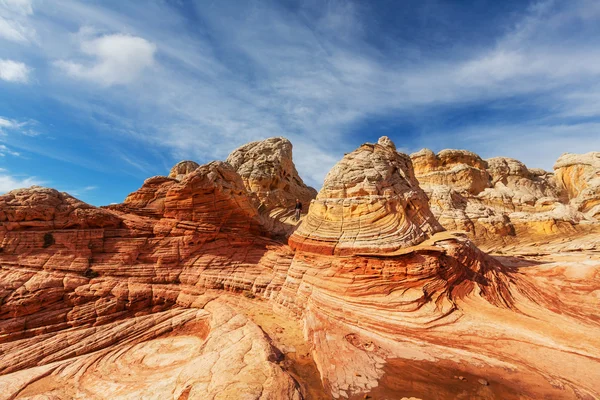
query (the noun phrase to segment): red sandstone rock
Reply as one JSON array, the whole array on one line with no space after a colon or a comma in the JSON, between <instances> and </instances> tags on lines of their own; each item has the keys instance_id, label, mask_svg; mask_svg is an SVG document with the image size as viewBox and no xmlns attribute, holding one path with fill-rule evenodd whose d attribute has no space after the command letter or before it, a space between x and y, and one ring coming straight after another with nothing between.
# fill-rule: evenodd
<instances>
[{"instance_id":1,"label":"red sandstone rock","mask_svg":"<svg viewBox=\"0 0 600 400\"><path fill-rule=\"evenodd\" d=\"M524 398L592 398L600 396L600 344L598 310L600 303L599 234L590 226L590 236L578 231L572 242L553 242L510 248L511 254L492 258L463 236L446 233L433 217L408 157L397 153L392 142L383 138L377 145L366 145L345 157L331 172L304 222L286 244L272 240L241 176L227 163L214 162L185 172L176 178L151 177L122 204L98 210L56 190L36 188L0 195L0 398L152 398L215 399L240 397L282 399L316 398L315 390L338 399L381 389L387 398L403 398L386 385L389 368L399 361L438 367L456 363L456 376L483 376L493 384L479 388ZM278 349L295 348L300 355L289 354L285 364ZM445 162L462 163L465 155L451 153ZM287 323L284 329L271 326L272 319ZM326 386L312 380L314 372Z\"/></svg>"}]
</instances>

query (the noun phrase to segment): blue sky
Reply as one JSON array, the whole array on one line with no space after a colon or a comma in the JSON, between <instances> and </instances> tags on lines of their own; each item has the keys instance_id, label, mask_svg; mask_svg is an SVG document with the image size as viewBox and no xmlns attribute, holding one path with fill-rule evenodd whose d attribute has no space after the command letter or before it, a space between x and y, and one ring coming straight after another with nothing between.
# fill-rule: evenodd
<instances>
[{"instance_id":1,"label":"blue sky","mask_svg":"<svg viewBox=\"0 0 600 400\"><path fill-rule=\"evenodd\" d=\"M462 148L477 152L483 157L506 156L520 159L529 166L550 169L562 152L600 151L600 0L538 1L465 0L297 1L164 0L144 1L0 0L0 192L34 184L58 188L97 206L121 201L151 175L166 175L172 165L185 158L201 163L224 158L240 144L273 136L286 136L294 143L294 156L299 172L308 183L319 188L326 173L348 150L387 134L405 153L427 147L437 152L444 148Z\"/></svg>"}]
</instances>

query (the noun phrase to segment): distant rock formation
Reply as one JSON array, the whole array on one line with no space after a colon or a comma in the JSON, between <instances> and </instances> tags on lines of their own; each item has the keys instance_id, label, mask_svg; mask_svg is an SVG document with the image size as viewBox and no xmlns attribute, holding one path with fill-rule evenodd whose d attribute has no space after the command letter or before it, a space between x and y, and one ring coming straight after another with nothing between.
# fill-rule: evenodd
<instances>
[{"instance_id":1,"label":"distant rock formation","mask_svg":"<svg viewBox=\"0 0 600 400\"><path fill-rule=\"evenodd\" d=\"M554 167L557 183L567 194L570 203L574 208L590 217L600 220L600 152L592 152L581 155L573 154L563 154L557 161Z\"/></svg>"},{"instance_id":2,"label":"distant rock formation","mask_svg":"<svg viewBox=\"0 0 600 400\"><path fill-rule=\"evenodd\" d=\"M443 150L437 155L428 149L424 149L419 152L415 153L410 156L412 160L415 172L420 184L424 186L439 185L449 186L453 188L458 192L467 193L471 195L476 195L489 186L490 177L486 169L487 165L479 156L468 151L460 150Z\"/></svg>"},{"instance_id":3,"label":"distant rock formation","mask_svg":"<svg viewBox=\"0 0 600 400\"><path fill-rule=\"evenodd\" d=\"M424 149L411 155L417 178L429 197L433 213L447 229L468 231L479 243L490 242L501 242L520 235L530 236L559 234L573 232L581 222L593 222L598 211L594 208L599 197L593 183L583 196L585 205L575 198L580 192L573 188L572 179L581 187L589 182L594 182L594 171L593 152L584 157L564 156L557 162L556 174L539 169L529 169L522 163L511 158L499 157L483 160L475 154L464 150L443 150L436 155L430 150Z\"/></svg>"},{"instance_id":4,"label":"distant rock formation","mask_svg":"<svg viewBox=\"0 0 600 400\"><path fill-rule=\"evenodd\" d=\"M303 211L306 212L311 202L316 196L316 190L304 184L296 169L292 159L292 143L284 137L275 137L260 141L249 143L235 150L228 156L227 161L240 175L246 188L251 195L252 200L260 214L265 227L275 236L289 236L296 226L297 222L293 219L296 199L300 200L303 205Z\"/></svg>"},{"instance_id":5,"label":"distant rock formation","mask_svg":"<svg viewBox=\"0 0 600 400\"><path fill-rule=\"evenodd\" d=\"M186 175L196 170L200 165L193 161L185 160L187 161L182 161L176 164L171 170L168 176L171 178L178 180L182 180Z\"/></svg>"},{"instance_id":6,"label":"distant rock formation","mask_svg":"<svg viewBox=\"0 0 600 400\"><path fill-rule=\"evenodd\" d=\"M0 197L0 233L8 231L25 230L50 230L73 229L103 228L107 227L114 228L120 224L120 220L107 211L91 206L63 192L53 189L34 186L28 189L20 189L14 190Z\"/></svg>"}]
</instances>

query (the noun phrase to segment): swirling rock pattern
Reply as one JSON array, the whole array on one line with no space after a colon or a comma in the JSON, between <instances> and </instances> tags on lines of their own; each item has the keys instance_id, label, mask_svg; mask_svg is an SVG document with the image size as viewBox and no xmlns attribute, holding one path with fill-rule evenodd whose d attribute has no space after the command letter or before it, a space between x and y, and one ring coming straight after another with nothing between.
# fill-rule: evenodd
<instances>
[{"instance_id":1,"label":"swirling rock pattern","mask_svg":"<svg viewBox=\"0 0 600 400\"><path fill-rule=\"evenodd\" d=\"M345 157L331 172L307 216L289 242L274 241L241 176L228 163L214 162L198 167L181 178L152 177L122 204L99 209L49 189L34 188L1 195L0 247L0 399L108 398L113 399L304 399L354 398L372 392L385 398L426 397L433 381L406 385L424 392L398 391L402 374L394 373L393 366L404 362L413 375L418 368L466 376L468 380L485 379L490 385L471 388L457 378L453 389L440 388L435 392L442 398L470 397L516 399L558 398L583 399L600 397L600 318L600 267L598 235L577 232L570 243L558 241L511 249L515 256L490 257L464 236L445 232L432 216L425 194L419 187L409 157L398 153L389 139L382 138L376 145L365 145Z\"/></svg>"},{"instance_id":2,"label":"swirling rock pattern","mask_svg":"<svg viewBox=\"0 0 600 400\"><path fill-rule=\"evenodd\" d=\"M414 174L411 161L409 157L396 151L392 143L387 138L376 144L365 144L353 152L346 155L327 175L323 186L316 199L311 205L306 219L290 238L289 243L295 249L333 255L346 255L360 253L382 253L389 252L420 243L433 234L443 230L430 211L425 193L421 190Z\"/></svg>"}]
</instances>

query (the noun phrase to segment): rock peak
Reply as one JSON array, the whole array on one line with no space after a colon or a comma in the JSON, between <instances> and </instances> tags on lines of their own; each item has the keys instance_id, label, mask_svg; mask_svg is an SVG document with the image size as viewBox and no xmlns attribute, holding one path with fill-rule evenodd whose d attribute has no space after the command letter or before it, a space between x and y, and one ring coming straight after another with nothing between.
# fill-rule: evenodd
<instances>
[{"instance_id":1,"label":"rock peak","mask_svg":"<svg viewBox=\"0 0 600 400\"><path fill-rule=\"evenodd\" d=\"M248 191L256 195L260 203L268 210L280 208L293 208L296 197L307 206L316 195L316 190L305 185L298 173L292 159L292 143L284 137L273 137L260 141L252 142L238 148L228 156L227 161L240 175Z\"/></svg>"},{"instance_id":2,"label":"rock peak","mask_svg":"<svg viewBox=\"0 0 600 400\"><path fill-rule=\"evenodd\" d=\"M188 160L184 160L176 164L171 170L169 174L169 177L174 179L181 180L187 175L195 170L199 167L199 164L193 161Z\"/></svg>"},{"instance_id":3,"label":"rock peak","mask_svg":"<svg viewBox=\"0 0 600 400\"><path fill-rule=\"evenodd\" d=\"M290 238L289 243L294 248L317 253L343 255L362 253L386 253L421 243L433 234L443 230L429 209L427 196L421 189L415 177L410 158L406 155L391 150L389 145L383 146L370 144L361 146L353 152L348 154L328 173L323 186L316 199L312 204L306 219Z\"/></svg>"},{"instance_id":4,"label":"rock peak","mask_svg":"<svg viewBox=\"0 0 600 400\"><path fill-rule=\"evenodd\" d=\"M392 140L388 137L387 136L383 136L381 137L380 137L377 143L378 144L385 147L389 147L393 149L395 152L396 148L396 147Z\"/></svg>"}]
</instances>

